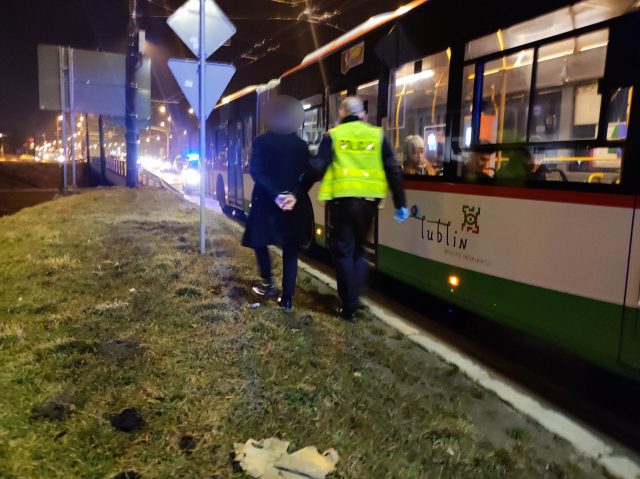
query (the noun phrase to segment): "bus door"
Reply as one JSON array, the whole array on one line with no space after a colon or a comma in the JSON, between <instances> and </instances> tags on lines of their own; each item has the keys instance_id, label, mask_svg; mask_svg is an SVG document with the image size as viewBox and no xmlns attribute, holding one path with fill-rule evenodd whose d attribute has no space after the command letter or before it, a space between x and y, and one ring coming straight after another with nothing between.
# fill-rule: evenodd
<instances>
[{"instance_id":1,"label":"bus door","mask_svg":"<svg viewBox=\"0 0 640 479\"><path fill-rule=\"evenodd\" d=\"M640 197L636 197L631 248L630 261L628 269L627 288L626 304L625 304L623 321L620 360L624 364L640 371Z\"/></svg>"},{"instance_id":2,"label":"bus door","mask_svg":"<svg viewBox=\"0 0 640 479\"><path fill-rule=\"evenodd\" d=\"M228 130L228 196L227 201L230 206L242 210L244 207L243 168L243 146L244 142L242 124L241 122L234 122L229 125Z\"/></svg>"},{"instance_id":3,"label":"bus door","mask_svg":"<svg viewBox=\"0 0 640 479\"><path fill-rule=\"evenodd\" d=\"M371 82L358 86L356 92L357 96L362 99L365 107L366 119L370 124L378 126L378 91L379 81L376 80ZM377 250L378 226L378 214L375 215L365 246L369 257L374 264Z\"/></svg>"}]
</instances>

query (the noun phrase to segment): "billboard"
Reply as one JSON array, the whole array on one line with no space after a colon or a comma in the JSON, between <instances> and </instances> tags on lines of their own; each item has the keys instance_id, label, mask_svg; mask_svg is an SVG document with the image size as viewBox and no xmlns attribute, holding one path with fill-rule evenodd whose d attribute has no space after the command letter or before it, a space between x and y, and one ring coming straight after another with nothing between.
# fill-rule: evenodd
<instances>
[{"instance_id":1,"label":"billboard","mask_svg":"<svg viewBox=\"0 0 640 479\"><path fill-rule=\"evenodd\" d=\"M88 113L124 119L125 112L126 58L124 54L118 54L75 49L48 45L38 45L39 101L40 109L53 111L70 110L69 85L72 78L73 86L73 110L78 113ZM137 73L138 91L136 109L142 127L149 124L151 113L151 59L143 58ZM62 91L65 97L62 106L60 99ZM63 70L62 76L60 71L61 65ZM61 89L61 78L64 84Z\"/></svg>"}]
</instances>

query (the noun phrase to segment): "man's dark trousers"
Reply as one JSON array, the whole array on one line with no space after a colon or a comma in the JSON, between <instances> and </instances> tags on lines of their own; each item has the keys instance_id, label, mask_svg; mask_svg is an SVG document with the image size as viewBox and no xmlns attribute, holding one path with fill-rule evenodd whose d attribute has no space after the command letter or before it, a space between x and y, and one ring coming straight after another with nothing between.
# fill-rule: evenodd
<instances>
[{"instance_id":1,"label":"man's dark trousers","mask_svg":"<svg viewBox=\"0 0 640 479\"><path fill-rule=\"evenodd\" d=\"M358 306L360 293L366 280L367 268L365 244L372 222L376 215L379 201L360 198L341 198L332 200L328 203L331 225L329 240L329 246L335 263L339 296L343 304L344 312L349 313L356 313Z\"/></svg>"}]
</instances>

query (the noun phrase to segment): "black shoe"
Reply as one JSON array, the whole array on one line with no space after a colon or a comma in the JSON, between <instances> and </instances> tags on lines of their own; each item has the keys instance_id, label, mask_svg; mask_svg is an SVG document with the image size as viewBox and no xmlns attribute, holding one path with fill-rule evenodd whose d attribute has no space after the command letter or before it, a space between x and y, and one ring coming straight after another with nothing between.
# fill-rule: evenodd
<instances>
[{"instance_id":1,"label":"black shoe","mask_svg":"<svg viewBox=\"0 0 640 479\"><path fill-rule=\"evenodd\" d=\"M357 313L356 311L348 310L343 307L337 307L336 312L341 318L346 320L349 321L354 321L356 318Z\"/></svg>"},{"instance_id":2,"label":"black shoe","mask_svg":"<svg viewBox=\"0 0 640 479\"><path fill-rule=\"evenodd\" d=\"M273 280L265 281L263 280L261 284L252 288L253 293L260 297L274 297L278 295L278 291L274 284Z\"/></svg>"},{"instance_id":3,"label":"black shoe","mask_svg":"<svg viewBox=\"0 0 640 479\"><path fill-rule=\"evenodd\" d=\"M283 309L287 310L291 310L293 308L292 299L290 298L282 297L278 299L278 306Z\"/></svg>"}]
</instances>

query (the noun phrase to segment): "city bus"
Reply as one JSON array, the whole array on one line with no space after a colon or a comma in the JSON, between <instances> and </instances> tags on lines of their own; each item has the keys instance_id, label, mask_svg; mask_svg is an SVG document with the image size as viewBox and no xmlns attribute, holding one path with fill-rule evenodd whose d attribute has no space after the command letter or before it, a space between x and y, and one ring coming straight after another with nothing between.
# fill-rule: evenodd
<instances>
[{"instance_id":1,"label":"city bus","mask_svg":"<svg viewBox=\"0 0 640 479\"><path fill-rule=\"evenodd\" d=\"M365 102L368 122L382 127L401 164L408 162L406 143L420 144L421 161L429 163L431 175L405 174L404 180L411 217L402 226L393 222L393 207L389 198L383 203L370 238L370 254L378 271L456 306L536 336L590 362L636 380L640 378L640 100L640 2L629 0L536 1L532 2L483 1L416 0L394 11L379 15L310 54L300 64L266 85L248 86L222 99L212 117L214 153L208 166L207 191L235 216L248 213L253 184L248 170L252 139L265 131L261 110L274 94L289 94L302 101L306 120L299 133L314 154L324 134L338 122L338 104L348 95L359 95ZM331 234L331 217L317 197L317 184L312 191L317 246L325 247Z\"/></svg>"}]
</instances>

